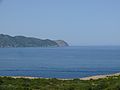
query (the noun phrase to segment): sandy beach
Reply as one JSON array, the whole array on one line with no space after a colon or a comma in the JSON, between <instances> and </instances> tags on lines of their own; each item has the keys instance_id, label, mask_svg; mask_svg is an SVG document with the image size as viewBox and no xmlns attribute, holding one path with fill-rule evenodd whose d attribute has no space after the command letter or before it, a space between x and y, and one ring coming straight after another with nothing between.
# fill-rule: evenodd
<instances>
[{"instance_id":1,"label":"sandy beach","mask_svg":"<svg viewBox=\"0 0 120 90\"><path fill-rule=\"evenodd\" d=\"M91 79L95 80L105 78L112 76L119 76L120 74L120 73L116 73L114 74L102 75L91 76L89 77L79 78L82 80L91 80Z\"/></svg>"},{"instance_id":2,"label":"sandy beach","mask_svg":"<svg viewBox=\"0 0 120 90\"><path fill-rule=\"evenodd\" d=\"M92 80L90 79L95 80L105 78L112 76L119 76L120 74L120 73L115 73L115 74L101 75L92 76L88 77L78 78L81 80ZM10 77L14 78L17 79L15 78L20 78L33 79L40 79L44 77L37 77L23 76L6 76L6 77ZM62 79L58 78L56 79L63 80L74 80L72 79ZM4 75L0 77L5 77ZM43 78L46 79L50 79L48 78Z\"/></svg>"}]
</instances>

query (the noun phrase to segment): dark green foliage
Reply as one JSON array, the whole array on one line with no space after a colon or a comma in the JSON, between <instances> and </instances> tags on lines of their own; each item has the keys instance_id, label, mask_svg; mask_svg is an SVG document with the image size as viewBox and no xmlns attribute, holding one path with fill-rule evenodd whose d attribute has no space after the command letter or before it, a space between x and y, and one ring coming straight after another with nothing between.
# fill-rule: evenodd
<instances>
[{"instance_id":1,"label":"dark green foliage","mask_svg":"<svg viewBox=\"0 0 120 90\"><path fill-rule=\"evenodd\" d=\"M39 39L35 38L21 36L17 36L13 37L12 36L0 34L0 47L48 47L59 46L56 42L48 39L44 40Z\"/></svg>"},{"instance_id":2,"label":"dark green foliage","mask_svg":"<svg viewBox=\"0 0 120 90\"><path fill-rule=\"evenodd\" d=\"M88 80L84 81L79 79L69 80L59 80L54 78L52 79L33 79L17 78L18 79L7 77L0 77L0 90L120 90L120 76L112 76L114 77L103 78L105 79L92 80Z\"/></svg>"}]
</instances>

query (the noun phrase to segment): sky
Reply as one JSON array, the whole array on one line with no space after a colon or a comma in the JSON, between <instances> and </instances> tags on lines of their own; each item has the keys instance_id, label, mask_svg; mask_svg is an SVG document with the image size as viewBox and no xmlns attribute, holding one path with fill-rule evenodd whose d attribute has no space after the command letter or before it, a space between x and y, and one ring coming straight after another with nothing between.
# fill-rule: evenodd
<instances>
[{"instance_id":1,"label":"sky","mask_svg":"<svg viewBox=\"0 0 120 90\"><path fill-rule=\"evenodd\" d=\"M0 33L4 34L13 35L11 36L21 35L30 37L34 37L42 39L53 39L51 40L61 39L66 41L71 45L77 46L92 45L120 45L120 0L0 0Z\"/></svg>"}]
</instances>

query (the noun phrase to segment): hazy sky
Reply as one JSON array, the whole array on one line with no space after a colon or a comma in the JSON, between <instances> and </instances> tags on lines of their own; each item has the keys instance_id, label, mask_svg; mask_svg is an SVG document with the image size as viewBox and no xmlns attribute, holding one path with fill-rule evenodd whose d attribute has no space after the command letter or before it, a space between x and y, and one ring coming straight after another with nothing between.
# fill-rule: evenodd
<instances>
[{"instance_id":1,"label":"hazy sky","mask_svg":"<svg viewBox=\"0 0 120 90\"><path fill-rule=\"evenodd\" d=\"M4 0L0 1L0 33L12 35L12 36L17 35L22 35L40 38L46 39L44 38L55 39L62 39L68 42L69 44L74 45L120 45L120 0Z\"/></svg>"}]
</instances>

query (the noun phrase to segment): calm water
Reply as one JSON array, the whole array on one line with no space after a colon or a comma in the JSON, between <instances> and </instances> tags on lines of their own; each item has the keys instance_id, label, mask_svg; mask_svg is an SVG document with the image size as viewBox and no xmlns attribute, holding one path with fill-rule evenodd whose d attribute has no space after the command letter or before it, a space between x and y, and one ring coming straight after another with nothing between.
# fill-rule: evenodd
<instances>
[{"instance_id":1,"label":"calm water","mask_svg":"<svg viewBox=\"0 0 120 90\"><path fill-rule=\"evenodd\" d=\"M98 47L93 46L85 47L80 46L82 47L72 47L54 48L1 48L0 51L0 75L9 76L30 76L50 78L77 78L95 75L104 74L108 74L120 72L120 47L107 47L103 47L97 46Z\"/></svg>"}]
</instances>

